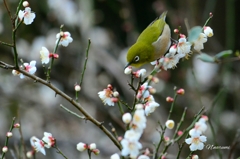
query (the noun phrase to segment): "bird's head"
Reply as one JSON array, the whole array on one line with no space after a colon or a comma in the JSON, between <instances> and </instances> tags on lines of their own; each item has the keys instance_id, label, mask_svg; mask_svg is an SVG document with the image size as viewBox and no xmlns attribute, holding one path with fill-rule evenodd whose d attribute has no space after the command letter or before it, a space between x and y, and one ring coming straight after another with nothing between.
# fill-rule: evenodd
<instances>
[{"instance_id":1,"label":"bird's head","mask_svg":"<svg viewBox=\"0 0 240 159\"><path fill-rule=\"evenodd\" d=\"M129 48L127 55L127 60L128 64L125 67L125 68L129 66L139 67L147 63L154 61L154 50L152 46L153 45L148 45L144 43L138 42Z\"/></svg>"}]
</instances>

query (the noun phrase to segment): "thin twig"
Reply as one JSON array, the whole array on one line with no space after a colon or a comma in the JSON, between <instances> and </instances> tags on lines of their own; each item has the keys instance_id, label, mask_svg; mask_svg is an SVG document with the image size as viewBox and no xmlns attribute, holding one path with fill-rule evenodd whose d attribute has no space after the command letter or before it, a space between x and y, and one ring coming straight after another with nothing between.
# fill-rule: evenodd
<instances>
[{"instance_id":1,"label":"thin twig","mask_svg":"<svg viewBox=\"0 0 240 159\"><path fill-rule=\"evenodd\" d=\"M77 117L81 119L87 119L85 117L81 116L74 112L70 110L61 104L60 103L60 107L67 111L69 113L76 116Z\"/></svg>"},{"instance_id":2,"label":"thin twig","mask_svg":"<svg viewBox=\"0 0 240 159\"><path fill-rule=\"evenodd\" d=\"M13 117L11 125L9 129L9 133L10 131L11 133L14 127L14 123L16 118L14 117ZM7 146L8 144L9 137L7 135L6 138L4 146ZM3 151L1 159L3 159L6 153L4 152Z\"/></svg>"},{"instance_id":3,"label":"thin twig","mask_svg":"<svg viewBox=\"0 0 240 159\"><path fill-rule=\"evenodd\" d=\"M53 54L54 52L55 54L57 50L60 42L63 35L61 33L62 33L62 29L64 25L61 25L60 27L60 36L54 48ZM54 57L51 57L51 62L47 72L47 76L46 74L47 78L47 81L50 82L49 79L50 81L50 76L51 70L53 66L54 61Z\"/></svg>"},{"instance_id":4,"label":"thin twig","mask_svg":"<svg viewBox=\"0 0 240 159\"><path fill-rule=\"evenodd\" d=\"M174 134L173 139L175 138L178 132L179 131L182 124L184 120L186 114L187 108L186 106L185 108L181 118L179 124L178 122L177 127Z\"/></svg>"},{"instance_id":5,"label":"thin twig","mask_svg":"<svg viewBox=\"0 0 240 159\"><path fill-rule=\"evenodd\" d=\"M156 154L155 159L157 158L157 153L159 150L161 144L164 140L164 134L167 127L165 126L167 125L164 125L161 136L161 138L157 146L156 150ZM174 106L177 99L178 94L176 93L175 92L173 103L172 101L171 107L169 111L167 120L169 120L171 116L173 109ZM159 157L160 159L162 157L162 153ZM167 149L166 146L165 149Z\"/></svg>"},{"instance_id":6,"label":"thin twig","mask_svg":"<svg viewBox=\"0 0 240 159\"><path fill-rule=\"evenodd\" d=\"M78 85L82 86L82 84L85 72L88 59L88 55L91 43L91 41L92 40L88 39L88 45L86 51L85 59L83 71L82 70L80 81L79 83L81 83Z\"/></svg>"},{"instance_id":7,"label":"thin twig","mask_svg":"<svg viewBox=\"0 0 240 159\"><path fill-rule=\"evenodd\" d=\"M4 2L5 7L7 11L11 21L13 20L10 9L9 8L7 4L6 0L3 0Z\"/></svg>"},{"instance_id":8,"label":"thin twig","mask_svg":"<svg viewBox=\"0 0 240 159\"><path fill-rule=\"evenodd\" d=\"M3 45L11 47L13 47L13 45L5 42L0 41L0 44Z\"/></svg>"},{"instance_id":9,"label":"thin twig","mask_svg":"<svg viewBox=\"0 0 240 159\"><path fill-rule=\"evenodd\" d=\"M56 144L53 148L54 148L58 151L56 152L60 154L66 159L68 159L57 146Z\"/></svg>"}]
</instances>

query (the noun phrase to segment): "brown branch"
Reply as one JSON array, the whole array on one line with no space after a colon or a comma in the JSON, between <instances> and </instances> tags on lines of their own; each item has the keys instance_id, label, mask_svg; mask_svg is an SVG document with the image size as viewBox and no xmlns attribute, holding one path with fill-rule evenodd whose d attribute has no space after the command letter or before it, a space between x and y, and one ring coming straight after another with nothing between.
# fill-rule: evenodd
<instances>
[{"instance_id":1,"label":"brown branch","mask_svg":"<svg viewBox=\"0 0 240 159\"><path fill-rule=\"evenodd\" d=\"M38 82L48 87L54 91L57 94L64 98L68 101L76 108L85 116L86 120L88 120L101 129L113 142L121 151L121 146L116 138L112 135L110 131L105 128L102 123L98 121L93 117L82 107L80 103L76 101L72 98L60 90L55 86L53 85L49 82L37 76L31 74L23 70L19 69L16 70L20 72L23 74L28 77L32 79L36 82ZM15 67L11 65L5 63L1 61L0 62L0 67L7 69L15 69Z\"/></svg>"}]
</instances>

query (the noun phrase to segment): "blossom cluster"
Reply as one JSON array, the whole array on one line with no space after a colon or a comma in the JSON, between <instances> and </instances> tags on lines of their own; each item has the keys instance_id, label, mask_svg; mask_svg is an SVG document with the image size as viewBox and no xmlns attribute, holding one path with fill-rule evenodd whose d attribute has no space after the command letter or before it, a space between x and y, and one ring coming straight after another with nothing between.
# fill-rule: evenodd
<instances>
[{"instance_id":1,"label":"blossom cluster","mask_svg":"<svg viewBox=\"0 0 240 159\"><path fill-rule=\"evenodd\" d=\"M36 16L37 15L33 12L32 12L28 2L24 0L23 5L26 8L23 10L19 10L18 15L19 19L25 23L27 25L31 25L34 20ZM71 43L73 40L70 33L68 32L62 32L62 31L56 35L56 45L61 45L65 47L67 47L69 43ZM42 64L48 64L51 58L55 59L59 58L59 56L58 54L49 52L49 51L46 47L42 47L42 48L40 51L40 57ZM22 63L24 64L20 66L20 69L24 70L29 73L33 75L36 71L37 70L36 65L36 61L34 60L29 63ZM25 77L22 73L17 70L13 70L12 73L13 75L18 76L22 79Z\"/></svg>"},{"instance_id":2,"label":"blossom cluster","mask_svg":"<svg viewBox=\"0 0 240 159\"><path fill-rule=\"evenodd\" d=\"M95 153L93 154L98 155L100 152L99 148L98 150L96 144L94 143L89 144L89 145L85 143L81 142L80 141L77 145L77 147L76 147L78 151L82 152L86 150L90 150L88 151Z\"/></svg>"},{"instance_id":3,"label":"blossom cluster","mask_svg":"<svg viewBox=\"0 0 240 159\"><path fill-rule=\"evenodd\" d=\"M203 44L207 42L208 37L212 37L213 35L213 31L209 26L205 26L204 28L203 26L203 32L201 32L198 36L198 38L190 42L184 34L179 34L179 38L176 44L173 44L170 48L168 53L167 53L162 57L159 60L151 62L152 65L155 65L155 69L159 71L164 70L171 69L175 68L180 59L186 57L186 58L189 57L192 52L192 47L195 51L200 52L203 48L204 50L204 46Z\"/></svg>"},{"instance_id":4,"label":"blossom cluster","mask_svg":"<svg viewBox=\"0 0 240 159\"><path fill-rule=\"evenodd\" d=\"M148 116L155 111L156 108L160 106L160 104L156 102L152 94L156 92L156 91L152 86L148 86L150 82L154 82L157 83L158 79L154 77L150 76L149 75L147 82L144 83L137 88L136 93L136 103L137 103L134 107L134 111L131 113L128 112L123 114L122 119L125 124L128 124L128 128L125 133L123 138L119 138L120 142L122 146L121 155L126 157L127 155L131 158L145 159L149 159L149 153L145 153L141 155L139 155L139 150L142 149L142 145L139 141L140 137L141 137L143 132L146 127L147 117ZM102 91L101 90L98 94L103 103L112 106L114 106L115 101L119 101L118 100L114 100L117 96L117 99L119 95L118 93L116 97L114 94L113 88L110 84L108 87ZM146 70L145 69L141 69L134 72L133 71L131 67L132 66L130 66L125 69L124 73L126 74L130 74L136 78L140 78L145 76L146 72ZM111 159L118 159L121 157L116 153L111 156Z\"/></svg>"},{"instance_id":5,"label":"blossom cluster","mask_svg":"<svg viewBox=\"0 0 240 159\"><path fill-rule=\"evenodd\" d=\"M44 137L42 139L38 139L38 138L34 136L30 138L30 142L32 147L33 147L33 150L28 152L27 153L27 157L30 158L32 157L35 152L40 152L45 155L46 155L45 148L49 148L54 147L56 142L55 138L53 138L52 134L47 132L44 132Z\"/></svg>"},{"instance_id":6,"label":"blossom cluster","mask_svg":"<svg viewBox=\"0 0 240 159\"><path fill-rule=\"evenodd\" d=\"M156 102L152 94L156 92L156 90L152 88L152 87L148 85L148 82L147 82L142 85L141 85L139 89L136 97L139 102L140 100L142 104L143 102L143 106L145 113L146 117L147 116L154 112L156 108L160 106L160 104Z\"/></svg>"},{"instance_id":7,"label":"blossom cluster","mask_svg":"<svg viewBox=\"0 0 240 159\"><path fill-rule=\"evenodd\" d=\"M140 159L142 158L149 159L149 158L146 154L138 156L139 154L139 150L142 149L142 145L139 141L144 129L146 128L146 120L147 122L146 116L144 112L143 105L141 104L137 104L136 106L136 110L133 115L132 117L130 113L125 113L122 118L124 123L129 124L129 129L125 132L124 137L125 138L122 138L120 142L122 146L121 155L124 156L128 156L131 158L136 158ZM116 159L120 158L118 154L116 153L111 156L111 159Z\"/></svg>"},{"instance_id":8,"label":"blossom cluster","mask_svg":"<svg viewBox=\"0 0 240 159\"><path fill-rule=\"evenodd\" d=\"M114 106L115 103L118 102L118 98L119 94L117 91L113 91L113 89L112 85L109 84L106 89L105 89L102 91L98 92L99 97L102 101L104 104L105 106L106 104L110 106Z\"/></svg>"},{"instance_id":9,"label":"blossom cluster","mask_svg":"<svg viewBox=\"0 0 240 159\"><path fill-rule=\"evenodd\" d=\"M202 134L207 130L207 126L206 122L208 119L208 117L203 115L199 120L200 121L196 122L194 128L189 131L190 138L184 140L188 144L190 144L190 149L191 151L202 150L204 147L204 142L208 141L207 140L207 137Z\"/></svg>"}]
</instances>

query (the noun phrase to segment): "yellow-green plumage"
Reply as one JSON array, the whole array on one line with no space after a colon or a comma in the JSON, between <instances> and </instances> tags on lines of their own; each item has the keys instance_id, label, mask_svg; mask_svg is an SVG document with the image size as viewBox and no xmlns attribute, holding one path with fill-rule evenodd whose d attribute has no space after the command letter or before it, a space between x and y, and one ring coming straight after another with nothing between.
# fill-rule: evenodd
<instances>
[{"instance_id":1,"label":"yellow-green plumage","mask_svg":"<svg viewBox=\"0 0 240 159\"><path fill-rule=\"evenodd\" d=\"M127 62L128 62L127 66L132 65L130 66L138 67L156 60L166 53L166 52L169 48L171 43L171 34L170 29L168 25L165 21L166 16L167 12L163 12L161 16L150 24L140 35L137 40L136 43L131 46L127 54Z\"/></svg>"}]
</instances>

